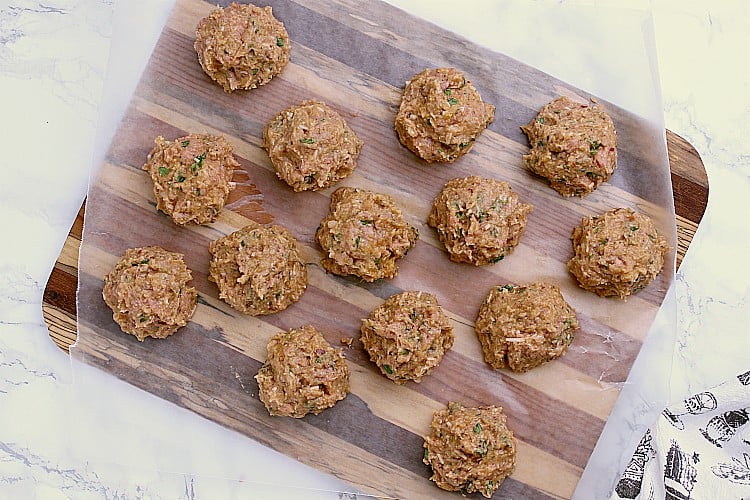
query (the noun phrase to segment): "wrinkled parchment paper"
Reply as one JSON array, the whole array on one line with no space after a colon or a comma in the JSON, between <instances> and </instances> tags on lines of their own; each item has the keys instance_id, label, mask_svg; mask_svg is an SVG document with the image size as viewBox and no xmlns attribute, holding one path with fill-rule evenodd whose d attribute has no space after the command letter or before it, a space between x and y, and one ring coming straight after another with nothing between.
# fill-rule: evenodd
<instances>
[{"instance_id":1,"label":"wrinkled parchment paper","mask_svg":"<svg viewBox=\"0 0 750 500\"><path fill-rule=\"evenodd\" d=\"M531 202L540 207L570 204L521 170L516 148L526 143L517 127L527 122L547 97L563 93L581 98L596 95L612 111L619 134L622 160L612 181L584 200L572 200L584 214L626 204L653 216L674 247L675 240L671 191L648 15L640 11L540 2L477 2L474 12L448 10L441 4L423 13L440 21L441 12L448 12L453 28L482 43L554 74L560 79L586 89L590 95L539 73L533 81L510 83L484 53L468 42L456 42L466 56L457 62L448 42L437 37L419 48L423 53L420 65L454 65L467 72L485 99L498 106L492 129L501 145L508 139L508 147L497 150L500 165L468 160L456 169L455 177L478 169L506 179ZM79 358L188 408L189 393L164 395L145 381L140 367L157 363L156 349L170 349L178 363L195 355L180 334L169 340L169 347L151 343L137 345L119 333L100 297L101 279L125 247L149 244L190 249L190 244L178 243L183 236L147 203L152 197L145 173L138 170L152 144L144 128L129 128L126 122L116 134L101 171L92 178L80 264L79 325L81 340L73 352ZM585 383L575 376L560 382L562 397L575 397L592 402L588 412L606 418L640 348L653 317L672 280L670 265L650 289L652 306L635 297L626 303L599 298L578 289L554 256L522 248L496 267L497 284L547 278L559 283L571 304L593 319L566 356L576 374L578 366L598 366L598 372ZM260 120L242 131L238 154L246 156L247 174L237 173L247 189L230 207L247 217L268 212L275 223L287 223L273 212L274 199L286 201L293 195L284 185L270 183L258 193L253 190L253 172L269 170L268 163L258 146ZM425 205L408 201L428 199L409 190L432 172L412 158L415 178L377 185L403 203L412 222L419 225L423 238L435 238L423 223ZM438 297L458 322L472 320L472 307L449 307L466 301L465 282L475 283L476 271L447 262L435 261L449 270L456 286L439 290ZM406 16L367 17L362 11L349 13L351 24L392 39L389 43L405 45L414 26ZM203 120L188 123L174 118L179 112L158 110L160 119L171 124L165 132L193 127L227 127L208 100L192 104L202 111ZM413 267L393 282L375 287L356 285L370 295L361 305L363 311L392 292L428 283L415 278L422 272ZM395 88L410 75L402 61L390 62L388 52L378 51L378 59L348 63L356 66L381 65L381 80ZM352 127L370 103L329 95L305 76L306 94L319 95L338 107L352 109ZM508 401L508 392L500 391L505 400L485 402L501 404L521 421L535 414L521 389ZM242 219L227 216L209 228L195 231L210 240L237 228ZM546 368L534 371L519 386L540 389L560 375ZM296 235L304 242L308 242L321 215L302 203L289 213L310 218L308 231ZM346 184L355 185L382 180L367 172L383 162L365 162L366 148L360 169ZM545 470L532 471L521 454L515 479L524 484L538 483ZM156 100L153 86L142 86L131 103L152 116L158 113L144 104ZM322 24L312 27L282 17L294 42L306 35L290 26L305 26L320 35L329 31ZM332 37L318 44L321 52L336 53L343 40ZM211 284L198 286L212 307L222 307ZM463 328L467 356L476 356L470 328ZM207 251L187 258L198 269L206 268ZM541 434L541 429L523 425L517 437ZM111 200L119 198L139 208L128 213ZM673 334L668 318L660 332L661 338ZM526 239L542 238L543 230L533 235L531 219ZM588 436L583 452L588 454L597 437ZM385 105L397 106L398 93L391 93ZM376 126L391 127L386 111ZM149 218L150 222L133 226L133 216ZM613 330L630 333L620 337L624 342L614 342ZM657 396L646 398L646 405L661 406ZM211 369L220 370L226 360L214 359ZM172 16L173 26L193 21ZM368 46L358 46L355 54L367 56ZM393 148L399 159L404 155L394 138ZM423 493L437 491L425 479ZM571 492L575 484L547 492ZM145 349L150 350L142 365L136 361ZM552 402L556 390L541 389ZM316 247L312 243L308 254L314 263ZM403 265L415 261L420 257L409 255ZM474 302L487 292L478 288ZM292 82L298 73L281 76ZM207 83L206 92L221 91ZM468 383L463 390L473 394L474 388ZM315 65L300 61L300 67L309 68ZM352 81L362 82L358 75L351 74ZM546 214L536 213L541 224ZM325 277L323 288L333 283ZM230 126L224 133L237 134ZM372 370L363 377L376 377ZM607 324L606 330L592 324ZM440 172L447 179L455 175ZM412 9L426 8L414 3ZM481 139L474 150L480 152ZM195 71L197 64L184 70Z\"/></svg>"}]
</instances>

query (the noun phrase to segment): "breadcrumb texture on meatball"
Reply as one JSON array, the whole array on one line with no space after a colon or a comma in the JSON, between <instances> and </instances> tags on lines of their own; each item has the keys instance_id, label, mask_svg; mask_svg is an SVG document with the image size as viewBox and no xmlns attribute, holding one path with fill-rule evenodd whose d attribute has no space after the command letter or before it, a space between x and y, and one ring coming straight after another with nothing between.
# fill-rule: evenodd
<instances>
[{"instance_id":1,"label":"breadcrumb texture on meatball","mask_svg":"<svg viewBox=\"0 0 750 500\"><path fill-rule=\"evenodd\" d=\"M476 265L485 265L498 262L511 253L518 244L525 230L528 215L534 206L522 202L507 182L473 176L449 181L435 198L427 221L428 225L436 229L439 238L450 255L451 260Z\"/></svg>"},{"instance_id":2,"label":"breadcrumb texture on meatball","mask_svg":"<svg viewBox=\"0 0 750 500\"><path fill-rule=\"evenodd\" d=\"M361 327L361 340L371 359L385 376L398 384L403 384L410 380L418 382L438 365L447 351L452 347L455 338L453 328L449 319L433 294L425 292L406 291L389 297L385 302L371 312L367 319L363 319Z\"/></svg>"},{"instance_id":3,"label":"breadcrumb texture on meatball","mask_svg":"<svg viewBox=\"0 0 750 500\"><path fill-rule=\"evenodd\" d=\"M358 159L363 143L339 114L325 103L309 99L297 106L293 106L279 113L265 126L263 136L263 147L268 151L269 157L278 177L285 182L296 191L317 190L325 188L349 175L356 168Z\"/></svg>"},{"instance_id":4,"label":"breadcrumb texture on meatball","mask_svg":"<svg viewBox=\"0 0 750 500\"><path fill-rule=\"evenodd\" d=\"M615 208L601 215L583 218L581 224L574 229L571 237L573 245L574 255L568 262L568 268L581 287L604 297L617 297L623 300L647 286L662 271L665 256L669 248L666 238L660 234L651 218L627 208Z\"/></svg>"},{"instance_id":5,"label":"breadcrumb texture on meatball","mask_svg":"<svg viewBox=\"0 0 750 500\"><path fill-rule=\"evenodd\" d=\"M397 260L405 256L418 240L418 230L406 222L400 209L390 196L358 188L340 187L332 194L329 212L320 224L316 232L316 240L325 253L320 263L327 271L339 275L354 275L368 282L372 282L382 278L393 278L398 274Z\"/></svg>"},{"instance_id":6,"label":"breadcrumb texture on meatball","mask_svg":"<svg viewBox=\"0 0 750 500\"><path fill-rule=\"evenodd\" d=\"M209 279L217 284L220 298L239 311L253 316L271 314L281 311L300 299L307 286L307 273L306 264L300 254L297 241L288 230L278 225L266 226L252 221L245 227L210 243L209 249L211 256Z\"/></svg>"},{"instance_id":7,"label":"breadcrumb texture on meatball","mask_svg":"<svg viewBox=\"0 0 750 500\"><path fill-rule=\"evenodd\" d=\"M454 68L426 69L412 78L406 84L395 122L395 128L400 142L419 157L428 162L452 162L470 151L480 133L493 121L495 108L492 104L483 102L477 90L461 71Z\"/></svg>"},{"instance_id":8,"label":"breadcrumb texture on meatball","mask_svg":"<svg viewBox=\"0 0 750 500\"><path fill-rule=\"evenodd\" d=\"M241 4L233 3L225 8L218 6L206 17L200 20L196 28L194 47L200 64L208 76L220 85L227 93L239 89L251 89L268 83L274 77L280 74L290 61L291 43L284 25L274 17L271 6L260 8L252 4Z\"/></svg>"},{"instance_id":9,"label":"breadcrumb texture on meatball","mask_svg":"<svg viewBox=\"0 0 750 500\"><path fill-rule=\"evenodd\" d=\"M431 478L439 488L450 491L459 491L463 494L478 492L487 498L491 497L509 475L515 470L517 443L512 431L507 427L507 417L500 406L487 406L470 408L456 402L450 402L446 408L434 413L429 435L425 437L423 462L432 467L433 474Z\"/></svg>"},{"instance_id":10,"label":"breadcrumb texture on meatball","mask_svg":"<svg viewBox=\"0 0 750 500\"><path fill-rule=\"evenodd\" d=\"M240 167L232 152L232 146L224 137L207 134L191 134L171 141L159 136L155 139L155 145L143 167L149 173L153 183L153 189L158 209L170 216L177 225L184 225L189 223L207 224L216 220L235 184L231 181L235 168Z\"/></svg>"},{"instance_id":11,"label":"breadcrumb texture on meatball","mask_svg":"<svg viewBox=\"0 0 750 500\"><path fill-rule=\"evenodd\" d=\"M530 171L548 180L551 187L564 196L585 196L610 179L617 165L617 137L613 121L603 108L594 102L587 104L575 102L566 97L561 97L544 106L536 117L527 125L520 128L527 135L531 148L530 152L523 157L525 165Z\"/></svg>"},{"instance_id":12,"label":"breadcrumb texture on meatball","mask_svg":"<svg viewBox=\"0 0 750 500\"><path fill-rule=\"evenodd\" d=\"M495 369L508 368L513 371L524 372L562 356L574 339L574 334L579 325L575 312L571 306L567 303L556 285L540 282L521 286L513 285L498 286L492 289L480 307L475 328L482 347L485 361Z\"/></svg>"},{"instance_id":13,"label":"breadcrumb texture on meatball","mask_svg":"<svg viewBox=\"0 0 750 500\"><path fill-rule=\"evenodd\" d=\"M193 276L185 263L182 254L165 250L157 246L144 247L128 249L110 272L104 276L103 298L108 306L112 309L114 321L119 324L123 332L134 335L139 341L144 341L145 337L165 338L173 334L180 328L185 326L194 313L197 302L197 290L187 285Z\"/></svg>"},{"instance_id":14,"label":"breadcrumb texture on meatball","mask_svg":"<svg viewBox=\"0 0 750 500\"><path fill-rule=\"evenodd\" d=\"M318 414L345 398L350 390L349 380L350 372L341 349L334 349L314 327L308 325L300 328L278 333L271 337L267 346L267 359L256 376L259 387L259 396L271 415L300 418L310 413Z\"/></svg>"}]
</instances>

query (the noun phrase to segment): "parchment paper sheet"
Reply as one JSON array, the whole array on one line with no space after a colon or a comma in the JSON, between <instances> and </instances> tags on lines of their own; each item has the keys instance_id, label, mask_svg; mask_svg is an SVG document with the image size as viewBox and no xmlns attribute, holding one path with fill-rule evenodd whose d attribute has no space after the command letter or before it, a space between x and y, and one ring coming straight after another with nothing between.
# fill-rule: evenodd
<instances>
[{"instance_id":1,"label":"parchment paper sheet","mask_svg":"<svg viewBox=\"0 0 750 500\"><path fill-rule=\"evenodd\" d=\"M185 0L172 17L90 190L81 260L78 357L136 385L281 450L283 438L311 428L419 478L416 490L390 490L366 477L350 479L364 489L382 494L437 494L415 452L433 410L456 396L480 404L500 404L507 409L518 436L531 451L519 454L519 470L501 491L540 492L563 497L570 494L672 279L671 263L649 288L626 303L600 298L579 289L563 267L570 253L569 234L581 217L617 206L631 206L654 217L673 246L676 241L669 174L654 76L647 17L641 12L605 9L594 14L584 7L546 4L546 10L505 1L475 17L477 33L498 33L497 42L519 57L519 47L533 47L529 60L541 66L551 58L579 67L579 82L603 100L609 98L646 116L638 116L605 101L619 131L620 163L612 182L583 200L565 200L522 169L520 158L527 144L518 127L530 121L539 107L561 93L586 98L589 94L375 3L362 10L347 2L302 7L292 2L271 3L293 38L293 64L276 82L256 92L227 96L202 74L193 54L173 49L191 48L190 29L210 6ZM353 395L322 416L345 427L366 415L379 417L370 423L403 436L409 444L388 442L389 435L357 440L339 428L311 418L306 423L268 418L249 384L263 358L265 341L274 331L316 321L331 327L325 334L334 345L341 336L357 337L358 321L392 292L418 288L432 291L456 321L457 346L428 380L398 392L375 373L357 344L345 354L357 368ZM366 144L358 171L342 184L375 189L395 196L423 239L404 261L398 279L373 285L327 275L318 268L319 252L311 236L327 209L329 192L296 194L275 179L259 142L262 125L279 109L315 95L341 111ZM493 284L539 280L555 281L583 318L583 330L564 359L519 377L484 367L471 324L481 300ZM209 261L206 242L243 226L243 217L286 225L301 240L313 274L312 290L288 311L263 319L242 317L216 299L216 288L204 280ZM397 143L391 127L403 82L426 66L457 66L468 74L485 99L497 106L495 121L469 155L450 167L425 166ZM240 186L227 213L210 228L178 228L154 209L147 174L139 169L158 134L171 137L198 130L217 130L232 139L244 170L236 173ZM504 261L486 270L450 263L424 220L432 198L447 179L476 173L509 181L522 198L536 206L520 248ZM184 252L202 298L193 323L167 341L139 343L120 333L101 297L101 279L125 248L149 244ZM306 462L346 477L332 461L317 462L303 442L291 453ZM248 423L268 425L268 432L257 436ZM551 469L560 474L560 485L548 484ZM381 405L393 405L397 409L384 416ZM550 429L575 429L571 437ZM618 19L618 32L607 22ZM426 404L415 411L414 400Z\"/></svg>"}]
</instances>

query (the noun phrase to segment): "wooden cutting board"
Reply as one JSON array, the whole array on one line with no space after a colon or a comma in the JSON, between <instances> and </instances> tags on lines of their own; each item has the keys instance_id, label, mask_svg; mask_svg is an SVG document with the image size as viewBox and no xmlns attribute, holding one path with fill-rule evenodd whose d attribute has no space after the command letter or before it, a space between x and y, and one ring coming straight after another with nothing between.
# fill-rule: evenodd
<instances>
[{"instance_id":1,"label":"wooden cutting board","mask_svg":"<svg viewBox=\"0 0 750 500\"><path fill-rule=\"evenodd\" d=\"M563 199L523 169L520 159L527 145L518 127L531 119L540 106L561 93L588 98L584 93L520 63L478 47L384 4L317 3L311 8L293 0L269 1L293 40L293 61L280 78L253 92L226 94L202 73L192 49L193 27L213 6L198 0L180 0L163 32L87 201L86 231L79 261L83 206L47 285L44 310L53 338L65 348L81 333L72 354L137 386L249 436L270 447L341 478L372 494L399 497L437 497L443 494L428 481L430 470L421 463L421 444L433 411L456 399L470 405L501 404L520 442L517 470L498 492L497 497L569 497L575 486L645 335L673 277L670 269L628 302L600 298L579 289L563 269L571 253L569 235L582 216L623 205L636 207L671 225L658 194L638 180L644 175L653 176L658 189L662 138L630 114L604 102L618 127L621 160L613 180L583 200ZM279 110L313 96L339 110L365 143L358 170L342 183L390 193L419 230L421 240L402 262L400 275L392 281L368 284L327 274L319 267L320 252L312 237L327 209L331 191L295 194L276 179L260 143L262 126ZM439 367L421 383L398 387L377 374L358 341L344 351L352 371L352 395L321 415L300 420L270 417L258 399L254 376L265 357L265 342L275 331L312 323L335 345L343 337L358 337L359 321L387 297L406 288L432 291L454 321L458 340ZM479 304L491 285L538 280L554 280L577 310L583 327L566 357L522 375L490 370L483 362L472 326ZM311 281L301 301L279 314L258 318L243 316L219 301L215 287L207 282L208 242L243 226L248 219L283 224L301 241ZM486 99L499 107L496 119L468 156L448 167L424 165L398 144L391 126L404 80L425 67L450 66L461 53L461 65ZM500 264L479 268L451 263L424 220L431 200L447 179L474 174L507 180L535 208L519 248ZM119 331L101 297L101 279L127 247L157 244L185 254L199 292L199 304L192 322L172 338L141 343ZM238 187L220 219L209 227L178 228L155 210L148 176L140 169L158 134L172 139L192 131L222 132L233 144L242 169L235 174ZM681 259L706 207L707 183L700 159L689 144L667 131L667 138L678 231L675 253ZM408 23L409 40L393 35Z\"/></svg>"}]
</instances>

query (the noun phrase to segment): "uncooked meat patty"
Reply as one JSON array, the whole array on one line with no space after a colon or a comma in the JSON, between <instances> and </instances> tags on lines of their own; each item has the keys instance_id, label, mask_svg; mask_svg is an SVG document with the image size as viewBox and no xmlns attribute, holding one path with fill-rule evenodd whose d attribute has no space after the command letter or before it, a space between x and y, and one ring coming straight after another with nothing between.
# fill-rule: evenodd
<instances>
[{"instance_id":1,"label":"uncooked meat patty","mask_svg":"<svg viewBox=\"0 0 750 500\"><path fill-rule=\"evenodd\" d=\"M568 269L578 281L581 287L602 296L614 296L624 299L648 285L662 270L665 255L669 247L665 238L658 232L652 219L645 215L637 213L628 208L616 208L598 216L583 218L580 226L576 227L572 234L574 255L568 263Z\"/></svg>"},{"instance_id":2,"label":"uncooked meat patty","mask_svg":"<svg viewBox=\"0 0 750 500\"><path fill-rule=\"evenodd\" d=\"M180 327L185 326L195 311L197 300L197 293L195 288L187 286L192 276L183 259L182 254L167 251L157 246L127 249L112 271L104 276L103 298L113 312L113 318L123 331L136 336L139 341L143 341L146 337L165 338L175 333Z\"/></svg>"},{"instance_id":3,"label":"uncooked meat patty","mask_svg":"<svg viewBox=\"0 0 750 500\"><path fill-rule=\"evenodd\" d=\"M560 97L543 107L537 116L527 125L520 128L528 137L531 148L530 153L524 156L524 163L530 171L548 180L551 187L564 196L583 196L589 194L602 183L609 180L616 167L617 159L617 137L613 122L602 107L593 102L589 105L571 101L566 97Z\"/></svg>"},{"instance_id":4,"label":"uncooked meat patty","mask_svg":"<svg viewBox=\"0 0 750 500\"><path fill-rule=\"evenodd\" d=\"M155 139L155 145L143 167L151 176L157 208L170 216L175 223L182 225L189 223L206 224L213 222L223 207L230 192L234 185L231 181L234 170L239 165L233 156L231 144L223 137L206 134L192 134L170 141L160 136Z\"/></svg>"},{"instance_id":5,"label":"uncooked meat patty","mask_svg":"<svg viewBox=\"0 0 750 500\"><path fill-rule=\"evenodd\" d=\"M468 408L456 402L451 402L447 407L434 413L429 435L425 437L423 462L432 467L433 474L431 478L439 488L450 491L459 491L465 494L478 492L489 499L507 477L515 470L517 442L512 431L506 426L507 418L501 407L491 406Z\"/></svg>"},{"instance_id":6,"label":"uncooked meat patty","mask_svg":"<svg viewBox=\"0 0 750 500\"><path fill-rule=\"evenodd\" d=\"M305 326L300 328L278 333L271 337L267 346L267 359L256 376L259 387L259 396L271 415L301 418L309 413L318 414L346 397L350 389L349 382L349 368L340 349L334 349L313 326Z\"/></svg>"},{"instance_id":7,"label":"uncooked meat patty","mask_svg":"<svg viewBox=\"0 0 750 500\"><path fill-rule=\"evenodd\" d=\"M383 278L394 278L398 272L396 261L405 255L415 245L418 238L418 230L406 222L401 211L390 196L356 188L344 187L338 189L332 194L329 213L322 221L316 232L316 240L324 251L321 263L326 270L337 275L355 275L368 282Z\"/></svg>"},{"instance_id":8,"label":"uncooked meat patty","mask_svg":"<svg viewBox=\"0 0 750 500\"><path fill-rule=\"evenodd\" d=\"M418 156L428 162L452 162L466 153L472 148L477 137L494 119L495 106L483 102L478 92L461 71L451 68L425 69L406 83L401 102L395 121L395 128L400 142Z\"/></svg>"},{"instance_id":9,"label":"uncooked meat patty","mask_svg":"<svg viewBox=\"0 0 750 500\"><path fill-rule=\"evenodd\" d=\"M496 369L507 368L517 372L524 372L563 355L574 338L574 332L579 328L575 312L564 299L557 286L545 283L533 283L525 286L503 285L492 289L481 306L475 325L476 331L482 346L485 361Z\"/></svg>"},{"instance_id":10,"label":"uncooked meat patty","mask_svg":"<svg viewBox=\"0 0 750 500\"><path fill-rule=\"evenodd\" d=\"M370 313L369 318L363 319L361 329L361 340L371 359L385 376L398 384L405 384L409 379L419 383L422 377L428 375L440 362L447 351L452 347L454 340L453 328L448 317L439 305L435 296L426 292L407 291L392 296Z\"/></svg>"},{"instance_id":11,"label":"uncooked meat patty","mask_svg":"<svg viewBox=\"0 0 750 500\"><path fill-rule=\"evenodd\" d=\"M278 226L265 226L252 221L248 225L218 240L211 242L209 248L211 255L209 279L217 284L220 298L239 311L253 316L275 313L285 309L290 305L300 299L307 285L307 273L306 266L300 255L296 239L285 228Z\"/></svg>"},{"instance_id":12,"label":"uncooked meat patty","mask_svg":"<svg viewBox=\"0 0 750 500\"><path fill-rule=\"evenodd\" d=\"M228 92L238 89L252 89L267 83L284 69L289 62L291 49L290 40L284 25L273 16L271 7L261 8L251 4L244 5L233 3L224 9L217 7L197 24L194 46L201 66L208 75Z\"/></svg>"},{"instance_id":13,"label":"uncooked meat patty","mask_svg":"<svg viewBox=\"0 0 750 500\"><path fill-rule=\"evenodd\" d=\"M482 265L498 262L511 253L517 245L525 229L528 214L533 207L520 201L518 196L506 182L473 176L449 181L435 198L427 223L436 230L439 238L454 261Z\"/></svg>"},{"instance_id":14,"label":"uncooked meat patty","mask_svg":"<svg viewBox=\"0 0 750 500\"><path fill-rule=\"evenodd\" d=\"M289 108L279 113L265 126L263 136L263 146L267 151L278 177L297 191L322 189L349 175L354 170L363 143L338 113L324 103L312 100Z\"/></svg>"}]
</instances>

